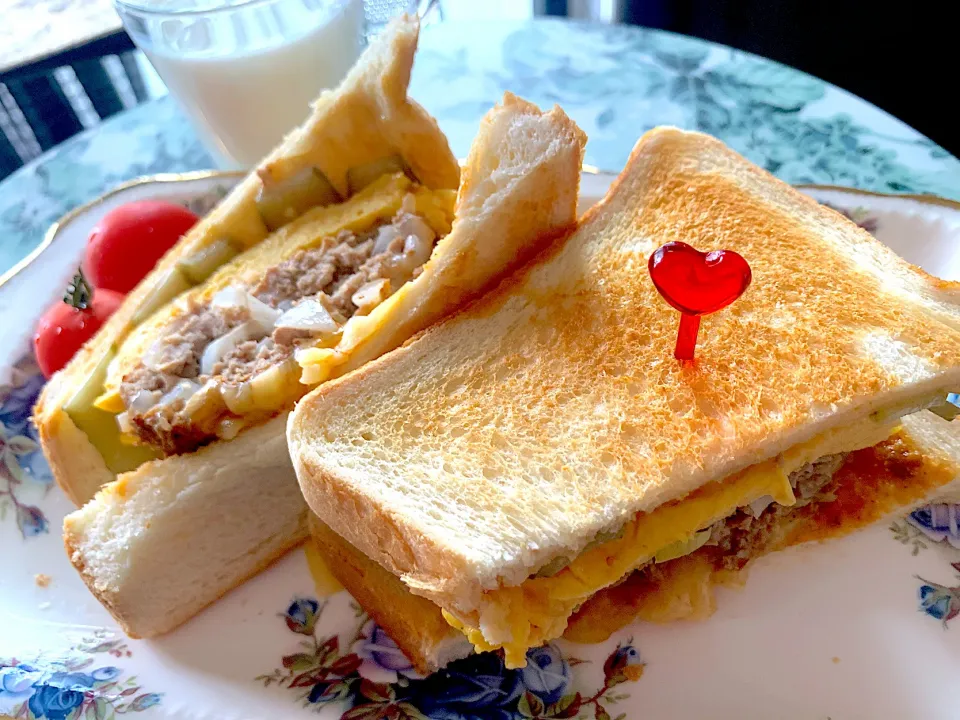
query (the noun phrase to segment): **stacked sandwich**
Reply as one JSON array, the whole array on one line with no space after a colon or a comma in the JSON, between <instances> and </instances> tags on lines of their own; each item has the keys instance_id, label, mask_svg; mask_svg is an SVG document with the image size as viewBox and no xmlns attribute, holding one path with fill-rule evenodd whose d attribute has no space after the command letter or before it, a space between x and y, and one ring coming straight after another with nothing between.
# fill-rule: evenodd
<instances>
[{"instance_id":1,"label":"stacked sandwich","mask_svg":"<svg viewBox=\"0 0 960 720\"><path fill-rule=\"evenodd\" d=\"M43 447L60 487L81 507L64 520L66 552L90 589L132 637L150 637L173 629L307 537L306 509L288 454L284 433L287 413L305 392L398 346L416 332L483 292L574 223L584 136L559 109L546 114L511 95L489 114L462 173L435 121L406 96L418 34L417 21L402 17L368 50L338 89L320 96L310 118L163 258L98 334L46 386L34 412Z\"/></svg>"},{"instance_id":2,"label":"stacked sandwich","mask_svg":"<svg viewBox=\"0 0 960 720\"><path fill-rule=\"evenodd\" d=\"M935 279L902 261L860 228L761 171L711 137L659 128L642 137L605 199L583 217L576 230L559 239L495 290L363 369L309 393L289 417L289 448L321 547L333 571L424 672L470 652L503 651L507 667L523 666L527 650L559 636L598 641L632 618L671 619L711 609L710 587L765 553L799 542L839 535L947 492L960 471L960 435L953 424L929 411L960 385L960 286ZM672 354L678 314L659 297L647 269L651 253L668 241L684 241L703 251L733 249L751 264L754 282L728 309L704 318L695 362L680 362Z\"/></svg>"}]
</instances>

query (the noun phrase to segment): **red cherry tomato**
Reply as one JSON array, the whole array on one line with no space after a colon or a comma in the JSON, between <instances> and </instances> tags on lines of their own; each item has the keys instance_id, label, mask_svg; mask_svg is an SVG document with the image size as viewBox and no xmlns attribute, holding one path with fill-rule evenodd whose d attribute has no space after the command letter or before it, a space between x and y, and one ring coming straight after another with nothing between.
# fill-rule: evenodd
<instances>
[{"instance_id":1,"label":"red cherry tomato","mask_svg":"<svg viewBox=\"0 0 960 720\"><path fill-rule=\"evenodd\" d=\"M59 301L48 309L40 319L34 337L34 351L40 369L47 378L66 365L80 347L100 328L119 306L123 299L124 295L105 289L97 289L93 293L85 309L79 309L64 301Z\"/></svg>"},{"instance_id":2,"label":"red cherry tomato","mask_svg":"<svg viewBox=\"0 0 960 720\"><path fill-rule=\"evenodd\" d=\"M94 287L126 293L132 290L160 259L199 219L195 214L178 205L163 201L145 200L125 204L107 213L92 231L88 239L83 265L84 272Z\"/></svg>"}]
</instances>

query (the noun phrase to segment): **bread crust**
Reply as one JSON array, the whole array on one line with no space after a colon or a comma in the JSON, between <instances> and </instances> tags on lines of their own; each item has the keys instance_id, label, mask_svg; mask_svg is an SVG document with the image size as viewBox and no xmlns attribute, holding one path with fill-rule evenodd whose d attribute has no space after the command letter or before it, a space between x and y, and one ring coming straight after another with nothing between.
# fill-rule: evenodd
<instances>
[{"instance_id":1,"label":"bread crust","mask_svg":"<svg viewBox=\"0 0 960 720\"><path fill-rule=\"evenodd\" d=\"M256 207L255 198L262 184L258 174L268 168L275 179L281 180L309 167L319 168L342 194L346 195L348 168L394 154L402 156L425 186L438 189L459 187L459 165L436 121L406 95L419 32L418 20L404 16L393 22L380 41L371 46L338 89L323 93L313 106L309 119L292 133L164 256L157 266L126 298L104 327L80 349L71 361L46 384L33 411L42 446L59 487L78 505L90 499L97 489L114 478L95 448L62 409L111 348L119 347L135 327L133 319L152 291L174 270L179 260L224 237L250 248L269 235Z\"/></svg>"},{"instance_id":2,"label":"bread crust","mask_svg":"<svg viewBox=\"0 0 960 720\"><path fill-rule=\"evenodd\" d=\"M843 217L790 188L708 136L663 127L643 136L605 199L585 215L575 232L486 297L350 376L310 392L291 416L288 439L303 493L315 514L418 593L466 617L482 608L495 588L517 585L554 558L575 556L600 532L617 530L624 521L838 427L852 425L870 413L946 392L960 384L960 335L955 326L959 284L932 281ZM739 251L753 266L754 284L732 307L704 319L696 363L684 367L671 357L678 315L656 294L645 268L649 253L668 240L690 241L701 250L727 248Z\"/></svg>"},{"instance_id":3,"label":"bread crust","mask_svg":"<svg viewBox=\"0 0 960 720\"><path fill-rule=\"evenodd\" d=\"M470 655L474 649L462 634L451 627L443 618L438 607L426 599L412 594L401 581L358 551L310 512L308 520L312 541L333 575L397 644L420 673L429 675L452 661Z\"/></svg>"}]
</instances>

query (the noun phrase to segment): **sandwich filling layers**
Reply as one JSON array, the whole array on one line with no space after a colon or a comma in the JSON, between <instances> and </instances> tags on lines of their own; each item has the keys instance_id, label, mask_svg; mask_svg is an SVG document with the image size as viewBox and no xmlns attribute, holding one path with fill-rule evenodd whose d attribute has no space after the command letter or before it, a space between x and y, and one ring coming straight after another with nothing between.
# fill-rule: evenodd
<instances>
[{"instance_id":1,"label":"sandwich filling layers","mask_svg":"<svg viewBox=\"0 0 960 720\"><path fill-rule=\"evenodd\" d=\"M734 567L751 555L753 546L764 543L765 532L782 514L826 498L830 481L848 452L875 445L889 437L899 421L870 419L853 426L829 431L774 458L750 467L722 481L709 484L683 498L664 505L648 513L642 513L626 524L614 539L587 548L560 570L547 577L532 576L520 585L485 591L479 610L467 614L446 608L442 612L449 623L463 632L479 652L503 648L508 666L523 666L527 649L562 635L572 613L595 593L622 580L636 569L659 562L668 562L711 544L722 555L731 556L725 562Z\"/></svg>"},{"instance_id":2,"label":"sandwich filling layers","mask_svg":"<svg viewBox=\"0 0 960 720\"><path fill-rule=\"evenodd\" d=\"M232 439L244 427L259 422L291 406L308 389L298 361L305 350L335 348L351 320L367 315L404 285L419 276L440 237L449 231L453 195L433 193L399 176L397 182L384 182L386 200L396 196L400 207L390 216L378 211L364 225L342 228L296 246L275 264L221 280L213 291L187 294L161 326L152 328L153 340L123 371L115 390L98 400L99 407L117 412L117 426L126 442L153 447L165 455L186 453L217 439Z\"/></svg>"},{"instance_id":3,"label":"sandwich filling layers","mask_svg":"<svg viewBox=\"0 0 960 720\"><path fill-rule=\"evenodd\" d=\"M585 643L600 642L635 619L657 622L707 618L715 609L712 586L742 583L740 571L763 555L801 543L834 539L874 523L893 512L912 509L956 479L956 461L922 449L906 425L880 444L849 453L837 471L807 503L789 508L772 505L755 518L738 512L730 518L724 531L692 554L664 563L651 563L631 574L622 582L591 597L572 616L563 637Z\"/></svg>"}]
</instances>

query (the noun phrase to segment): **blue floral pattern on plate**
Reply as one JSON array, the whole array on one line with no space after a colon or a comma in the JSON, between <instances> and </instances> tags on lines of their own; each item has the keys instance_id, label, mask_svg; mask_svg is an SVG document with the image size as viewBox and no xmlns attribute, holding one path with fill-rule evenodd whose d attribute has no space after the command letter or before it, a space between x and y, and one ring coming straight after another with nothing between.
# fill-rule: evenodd
<instances>
[{"instance_id":1,"label":"blue floral pattern on plate","mask_svg":"<svg viewBox=\"0 0 960 720\"><path fill-rule=\"evenodd\" d=\"M907 522L919 530L935 543L945 542L955 548L960 549L960 505L939 503L916 510L908 516Z\"/></svg>"},{"instance_id":2,"label":"blue floral pattern on plate","mask_svg":"<svg viewBox=\"0 0 960 720\"><path fill-rule=\"evenodd\" d=\"M358 628L347 653L341 653L339 635L317 638L317 624L326 606L313 598L295 599L282 615L290 632L310 637L300 643L304 651L282 657L281 668L255 678L266 687L276 685L294 691L303 707L340 706L344 720L377 720L381 718L451 720L474 718L509 720L524 718L572 718L587 712L599 720L612 720L608 707L630 696L622 692L611 692L616 686L641 679L645 665L631 641L617 645L604 661L602 685L589 695L573 690L575 667L584 662L565 655L559 646L553 643L528 651L526 668L508 670L499 654L483 653L460 660L425 678L419 675L391 638L356 606Z\"/></svg>"},{"instance_id":3,"label":"blue floral pattern on plate","mask_svg":"<svg viewBox=\"0 0 960 720\"><path fill-rule=\"evenodd\" d=\"M940 622L947 628L949 622L960 613L960 586L946 586L918 577L916 578L922 582L918 590L920 610ZM960 577L960 562L950 563L954 570Z\"/></svg>"},{"instance_id":4,"label":"blue floral pattern on plate","mask_svg":"<svg viewBox=\"0 0 960 720\"><path fill-rule=\"evenodd\" d=\"M163 693L144 692L133 676L125 678L122 668L110 665L94 666L94 654L104 653L117 657L129 657L130 653L123 641L110 639L102 632L73 647L73 652L61 657L48 658L41 656L28 661L22 661L15 658L0 658L0 712L24 720L78 720L82 718L108 719L121 714L141 712L160 704Z\"/></svg>"},{"instance_id":5,"label":"blue floral pattern on plate","mask_svg":"<svg viewBox=\"0 0 960 720\"><path fill-rule=\"evenodd\" d=\"M32 537L49 532L49 522L41 509L24 501L23 496L27 486L39 486L45 491L51 484L53 479L51 471L42 454L36 429L30 419L33 407L45 381L32 357L27 355L11 371L11 384L0 386L0 521L11 511L23 538Z\"/></svg>"}]
</instances>

